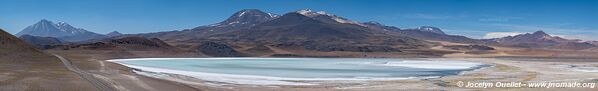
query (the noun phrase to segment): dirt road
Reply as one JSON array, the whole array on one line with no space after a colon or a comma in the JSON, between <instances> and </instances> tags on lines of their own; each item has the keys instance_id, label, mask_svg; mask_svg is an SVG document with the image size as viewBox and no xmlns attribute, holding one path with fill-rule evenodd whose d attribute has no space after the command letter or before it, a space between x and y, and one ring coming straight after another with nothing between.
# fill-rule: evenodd
<instances>
[{"instance_id":1,"label":"dirt road","mask_svg":"<svg viewBox=\"0 0 598 91\"><path fill-rule=\"evenodd\" d=\"M114 86L111 86L107 83L93 76L93 74L86 72L73 65L72 64L69 60L66 59L61 56L54 54L53 55L59 58L63 63L67 69L74 72L83 78L88 81L100 91L117 91L112 87Z\"/></svg>"}]
</instances>

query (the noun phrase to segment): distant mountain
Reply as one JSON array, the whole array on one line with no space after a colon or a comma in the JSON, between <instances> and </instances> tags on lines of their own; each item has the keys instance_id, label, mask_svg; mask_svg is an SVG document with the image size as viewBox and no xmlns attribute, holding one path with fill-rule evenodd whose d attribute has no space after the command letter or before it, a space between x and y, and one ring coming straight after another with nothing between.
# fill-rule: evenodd
<instances>
[{"instance_id":1,"label":"distant mountain","mask_svg":"<svg viewBox=\"0 0 598 91\"><path fill-rule=\"evenodd\" d=\"M279 17L279 15L268 13L255 9L244 9L246 10L242 10L235 13L227 19L226 20L219 23L213 24L207 26L218 27L241 27L254 26L260 23L268 21ZM197 28L201 28L203 27L199 27Z\"/></svg>"},{"instance_id":2,"label":"distant mountain","mask_svg":"<svg viewBox=\"0 0 598 91\"><path fill-rule=\"evenodd\" d=\"M219 38L234 37L238 37L234 39L260 40L283 40L288 39L288 40L309 38L328 37L350 38L354 39L361 38L365 38L368 33L367 29L354 26L344 26L345 27L350 27L355 29L339 31L341 30L330 29L333 27L337 27L342 26L340 23L329 23L321 22L309 17L302 15L303 14L293 12L284 15L277 19L263 23L261 24L246 30L236 31L222 35L215 36ZM324 35L332 35L330 36L322 36ZM301 38L293 38L295 37L303 37ZM237 33L243 33L241 34L235 34Z\"/></svg>"},{"instance_id":3,"label":"distant mountain","mask_svg":"<svg viewBox=\"0 0 598 91\"><path fill-rule=\"evenodd\" d=\"M151 33L132 35L130 36L140 36L163 39L167 41L184 41L202 39L209 36L242 30L252 30L258 28L266 28L263 26L270 26L273 28L279 25L287 25L300 24L314 22L318 22L324 24L337 24L335 26L350 26L359 30L367 30L367 32L380 33L410 37L425 40L433 40L457 42L472 43L480 43L483 41L468 38L463 36L449 35L445 34L440 28L425 26L413 29L402 29L392 26L388 26L375 22L369 22L361 23L322 11L317 12L307 9L299 10L291 13L299 14L309 21L304 22L298 21L293 21L293 19L278 19L283 17L274 14L262 12L262 11L254 9L246 9L235 13L226 20L218 23L205 26L202 26L191 29L187 29L182 31L174 31ZM347 34L358 34L363 31L359 31L357 32L347 32ZM316 37L319 37L323 34L312 34ZM270 22L276 22L269 25L263 23L267 23ZM358 38L364 36L352 36L350 37ZM282 31L290 33L292 31ZM296 19L300 17L292 17ZM295 29L303 29L298 27ZM306 26L302 28L309 28ZM295 36L292 33L291 36ZM236 36L242 36L241 34Z\"/></svg>"},{"instance_id":4,"label":"distant mountain","mask_svg":"<svg viewBox=\"0 0 598 91\"><path fill-rule=\"evenodd\" d=\"M560 37L554 36L552 36L548 34L543 31L535 31L537 32L517 35L513 36L509 36L501 38L497 38L493 39L492 40L502 45L520 47L531 48L545 48L566 49L572 49L577 50L591 48L597 46L587 42L582 42L579 40L575 40L565 39Z\"/></svg>"},{"instance_id":5,"label":"distant mountain","mask_svg":"<svg viewBox=\"0 0 598 91\"><path fill-rule=\"evenodd\" d=\"M322 12L313 12L309 10L300 10L295 12L291 12L273 20L262 23L250 28L219 34L209 36L208 38L212 40L237 41L244 43L253 43L266 44L281 48L294 49L303 49L319 51L340 51L363 52L400 52L400 49L415 49L426 46L428 42L421 41L413 38L396 36L385 34L379 31L375 31L366 27L346 19Z\"/></svg>"},{"instance_id":6,"label":"distant mountain","mask_svg":"<svg viewBox=\"0 0 598 91\"><path fill-rule=\"evenodd\" d=\"M592 44L598 46L598 41L587 41L587 43Z\"/></svg>"},{"instance_id":7,"label":"distant mountain","mask_svg":"<svg viewBox=\"0 0 598 91\"><path fill-rule=\"evenodd\" d=\"M369 52L400 52L404 49L418 49L428 47L433 44L428 42L412 38L409 36L400 35L396 31L401 29L390 26L384 26L378 23L361 23L322 11L315 12L309 9L305 9L287 13L281 16L252 9L246 9L235 13L224 21L214 24L178 31L174 31L151 33L127 35L125 36L141 36L151 38L159 38L169 42L190 43L202 43L206 41L212 41L230 46L236 48L246 46L269 46L278 48L289 49L325 51L325 52L334 51ZM427 34L446 36L442 31L437 28L429 27L423 27L417 32L424 32ZM387 30L395 32L389 33L379 30ZM439 39L443 39L446 37L440 37ZM372 25L378 24L377 27Z\"/></svg>"},{"instance_id":8,"label":"distant mountain","mask_svg":"<svg viewBox=\"0 0 598 91\"><path fill-rule=\"evenodd\" d=\"M406 36L418 39L427 40L444 41L462 43L472 43L476 44L483 43L485 42L476 39L472 39L464 36L456 35L450 35L446 34L439 29L440 28L426 26L422 26L422 27L411 29L402 29L399 31L394 31L396 32L400 35L402 36Z\"/></svg>"},{"instance_id":9,"label":"distant mountain","mask_svg":"<svg viewBox=\"0 0 598 91\"><path fill-rule=\"evenodd\" d=\"M33 45L39 48L44 49L45 49L45 46L50 45L58 45L62 43L59 39L52 37L43 37L28 35L23 35L18 38L26 42L31 45Z\"/></svg>"},{"instance_id":10,"label":"distant mountain","mask_svg":"<svg viewBox=\"0 0 598 91\"><path fill-rule=\"evenodd\" d=\"M435 33L441 35L446 35L440 28L429 26L422 26L417 28L411 29L401 29L397 27L384 25L380 23L373 21L368 21L370 22L365 22L360 24L367 26L366 27L378 30L391 31L397 32L402 30L409 31L413 30L415 31L422 32Z\"/></svg>"},{"instance_id":11,"label":"distant mountain","mask_svg":"<svg viewBox=\"0 0 598 91\"><path fill-rule=\"evenodd\" d=\"M388 34L396 35L401 36L405 36L418 39L425 40L445 41L452 42L462 43L466 43L483 44L481 43L494 44L490 42L485 42L480 40L468 38L468 37L456 35L449 35L444 33L440 28L428 26L422 26L417 28L413 28L401 29L397 27L384 25L380 23L373 21L369 21L371 22L366 22L362 23L362 24L371 29L382 31Z\"/></svg>"},{"instance_id":12,"label":"distant mountain","mask_svg":"<svg viewBox=\"0 0 598 91\"><path fill-rule=\"evenodd\" d=\"M380 30L393 32L400 31L401 29L397 27L391 26L387 26L375 21L371 21L362 23L364 25L369 28L377 30Z\"/></svg>"},{"instance_id":13,"label":"distant mountain","mask_svg":"<svg viewBox=\"0 0 598 91\"><path fill-rule=\"evenodd\" d=\"M556 45L560 43L573 42L577 42L575 41L569 40L558 37L549 35L542 31L536 31L536 32L529 34L531 33L522 34L513 36L509 36L501 38L494 39L494 41L504 45L514 46L523 47L545 47L552 46Z\"/></svg>"},{"instance_id":14,"label":"distant mountain","mask_svg":"<svg viewBox=\"0 0 598 91\"><path fill-rule=\"evenodd\" d=\"M168 41L170 40L179 41L181 40L198 39L209 35L223 33L225 32L238 30L246 28L252 27L258 24L275 19L279 17L279 15L268 13L255 9L246 9L237 12L224 21L217 23L204 26L200 26L192 29L188 29L181 31L158 32L156 33L149 33L137 35L131 35L134 36L142 36L152 38L160 38Z\"/></svg>"},{"instance_id":15,"label":"distant mountain","mask_svg":"<svg viewBox=\"0 0 598 91\"><path fill-rule=\"evenodd\" d=\"M106 36L112 37L116 36L120 36L123 35L123 34L117 31L112 31L114 32L107 33Z\"/></svg>"},{"instance_id":16,"label":"distant mountain","mask_svg":"<svg viewBox=\"0 0 598 91\"><path fill-rule=\"evenodd\" d=\"M48 36L55 37L59 37L68 36L72 35L72 34L59 29L58 30L58 26L52 22L44 19L45 20L42 20L33 25L31 25L27 27L23 30L17 33L16 36L27 35L42 36L46 37Z\"/></svg>"},{"instance_id":17,"label":"distant mountain","mask_svg":"<svg viewBox=\"0 0 598 91\"><path fill-rule=\"evenodd\" d=\"M44 19L35 24L29 26L24 29L16 34L16 36L29 35L45 37L53 37L58 38L65 41L75 42L78 41L82 41L91 39L106 38L106 36L85 30L86 29L78 28L74 27L69 24L64 22L60 22L56 24L50 21Z\"/></svg>"}]
</instances>

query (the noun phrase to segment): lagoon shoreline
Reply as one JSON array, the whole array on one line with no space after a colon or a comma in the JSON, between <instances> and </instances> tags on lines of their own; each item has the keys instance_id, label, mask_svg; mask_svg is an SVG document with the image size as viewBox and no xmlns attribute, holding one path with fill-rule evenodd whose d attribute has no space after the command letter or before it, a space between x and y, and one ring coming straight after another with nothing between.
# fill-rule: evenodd
<instances>
[{"instance_id":1,"label":"lagoon shoreline","mask_svg":"<svg viewBox=\"0 0 598 91\"><path fill-rule=\"evenodd\" d=\"M171 75L186 75L185 79L190 78L195 78L210 81L226 84L251 85L267 85L271 86L284 85L319 85L319 83L344 82L341 84L360 83L371 81L385 81L396 80L419 79L427 79L453 75L458 75L464 71L471 71L492 65L454 60L440 61L435 61L429 58L417 60L413 59L405 60L407 59L385 58L171 58L141 58L139 59L124 59L106 60L113 62L135 69L136 73L156 78L174 78L172 77L160 77ZM221 69L219 68L211 68L211 65L237 65L241 67L250 67L248 68L242 68L203 72L202 69ZM286 73L274 74L270 74L269 70L283 72L290 72L298 75L283 75ZM252 73L263 73L261 74L252 74L236 73L240 70L253 71ZM264 67L269 69L251 69L254 67ZM232 70L233 73L222 73L220 72ZM322 73L314 73L324 70L329 71ZM169 80L178 81L182 80L175 78ZM200 65L208 66L208 68L201 68ZM254 64L256 63L260 65L244 65L242 64ZM286 66L271 66L273 65L288 65ZM336 68L336 72L331 70ZM182 83L188 83L186 80ZM374 73L369 72L374 70ZM382 71L386 72L380 73Z\"/></svg>"},{"instance_id":2,"label":"lagoon shoreline","mask_svg":"<svg viewBox=\"0 0 598 91\"><path fill-rule=\"evenodd\" d=\"M454 60L459 60L484 63L485 64L492 64L493 66L471 71L464 72L460 75L456 76L447 76L438 78L426 79L414 79L395 81L384 81L368 82L368 84L350 84L332 83L315 86L268 86L246 85L225 85L209 84L185 83L146 76L135 73L135 69L127 67L123 65L106 61L112 59L143 58L157 57L158 58L187 58L191 57L206 58L201 56L177 55L147 55L125 56L100 54L96 51L82 51L74 53L71 51L50 51L53 53L67 57L82 69L101 77L112 83L121 90L138 91L138 90L151 91L177 90L182 91L276 91L284 90L317 91L357 91L370 90L377 91L400 90L496 90L540 90L544 91L559 90L567 90L596 91L597 88L496 88L462 88L455 85L460 81L489 81L493 82L500 81L520 81L524 82L533 81L555 81L568 80L584 82L597 82L595 78L598 74L590 72L579 72L574 69L564 65L572 65L578 67L598 67L598 61L592 59L568 58L558 58L558 60L550 58L522 57L514 57L486 58L472 57L450 56L443 57L437 59ZM184 79L188 81L204 83L208 81L195 79ZM411 57L406 59L420 59L422 58ZM174 75L177 77L184 78L186 77Z\"/></svg>"},{"instance_id":3,"label":"lagoon shoreline","mask_svg":"<svg viewBox=\"0 0 598 91\"><path fill-rule=\"evenodd\" d=\"M235 84L216 84L203 80L191 77L187 77L180 75L170 74L174 77L160 77L144 75L145 76L177 82L186 84L199 89L216 90L233 90L238 91L267 90L300 90L305 91L330 90L334 91L339 90L347 91L372 90L377 90L381 91L388 90L477 90L505 90L505 88L467 88L459 87L455 84L460 81L474 82L481 81L497 82L504 81L519 81L523 82L532 81L560 81L561 79L565 79L584 82L595 80L598 74L587 72L569 72L574 69L552 68L557 64L580 65L598 65L597 63L575 62L547 62L508 60L493 58L436 58L443 60L465 60L471 62L480 62L494 65L492 66L470 71L462 72L458 75L445 76L436 78L412 79L396 80L374 81L367 81L351 83L341 82L328 82L317 85L305 85L301 86L293 85L257 85ZM507 88L510 89L535 90L551 90L547 88ZM569 89L592 90L597 88L566 88ZM565 72L570 75L575 75L577 76L559 75L559 72ZM538 67L550 67L546 69L538 70ZM555 89L564 89L562 88L552 88ZM551 77L550 79L544 77ZM181 80L182 77L185 80Z\"/></svg>"}]
</instances>

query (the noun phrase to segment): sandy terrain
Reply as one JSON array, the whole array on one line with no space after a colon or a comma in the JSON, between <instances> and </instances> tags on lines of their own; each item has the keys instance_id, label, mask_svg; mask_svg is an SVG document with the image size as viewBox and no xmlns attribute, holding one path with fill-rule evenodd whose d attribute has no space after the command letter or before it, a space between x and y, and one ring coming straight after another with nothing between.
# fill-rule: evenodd
<instances>
[{"instance_id":1,"label":"sandy terrain","mask_svg":"<svg viewBox=\"0 0 598 91\"><path fill-rule=\"evenodd\" d=\"M274 86L270 85L266 86L262 85L252 85L224 84L216 85L212 83L206 82L196 79L184 80L191 85L196 86L209 86L205 90L250 91L278 91L282 90L299 91L324 91L322 90L331 91L385 91L408 90L500 90L543 90L554 91L565 90L588 91L594 91L598 90L598 87L592 88L531 88L527 87L513 88L501 88L497 87L485 88L480 88L460 87L456 84L460 81L465 82L521 82L525 83L532 82L586 82L598 83L598 73L594 72L582 72L570 67L571 65L589 67L598 67L598 62L593 62L581 61L574 59L564 59L560 62L550 61L552 62L536 61L517 60L509 59L509 60L493 58L444 58L443 60L463 60L475 62L480 62L495 65L474 71L465 72L461 75L455 76L450 76L438 78L402 80L384 81L343 82L328 82L313 86Z\"/></svg>"},{"instance_id":2,"label":"sandy terrain","mask_svg":"<svg viewBox=\"0 0 598 91\"><path fill-rule=\"evenodd\" d=\"M189 55L159 55L161 53L143 52L121 52L80 50L76 51L70 51L50 50L51 53L62 55L71 60L82 69L93 73L98 77L112 83L117 89L125 91L159 91L170 90L189 91L198 90L221 91L278 91L282 90L301 91L335 91L339 90L346 91L364 91L362 90L375 91L416 90L546 90L551 91L566 90L597 91L598 87L592 88L528 88L524 87L520 88L476 88L458 87L459 81L466 82L521 82L525 83L530 82L546 81L555 82L598 82L598 72L587 72L581 71L576 68L583 67L598 67L598 59L582 57L572 58L544 58L549 56L545 56L544 51L540 51L540 56L515 56L508 52L521 51L517 49L503 48L498 47L495 51L484 54L469 54L465 52L444 55L442 60L462 60L492 64L493 66L474 71L466 72L461 75L438 78L420 79L381 81L351 82L329 82L314 86L267 86L261 85L217 84L183 76L167 76L185 80L159 79L139 75L134 73L131 69L115 63L104 61L108 59L123 58L154 57L154 54L163 57L184 57ZM384 55L392 56L392 54L379 54ZM441 47L437 50L444 50Z\"/></svg>"},{"instance_id":3,"label":"sandy terrain","mask_svg":"<svg viewBox=\"0 0 598 91\"><path fill-rule=\"evenodd\" d=\"M56 54L63 56L73 62L73 65L77 66L81 69L90 73L94 74L94 76L112 84L113 87L120 91L194 91L201 90L196 87L192 87L184 84L160 79L151 78L139 75L133 73L131 69L115 63L103 61L109 59L116 57L124 57L122 56L134 57L134 55L126 55L118 56L108 55L109 54L114 54L113 52L103 51L48 51ZM151 54L150 52L145 54ZM135 52L131 54L136 54ZM107 58L106 56L111 56Z\"/></svg>"}]
</instances>

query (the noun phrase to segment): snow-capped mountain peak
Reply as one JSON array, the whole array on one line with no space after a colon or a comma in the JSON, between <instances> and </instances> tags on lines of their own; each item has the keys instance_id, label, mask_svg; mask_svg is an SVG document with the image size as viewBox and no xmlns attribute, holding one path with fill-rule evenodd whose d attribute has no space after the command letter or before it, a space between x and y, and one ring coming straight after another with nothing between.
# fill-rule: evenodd
<instances>
[{"instance_id":1,"label":"snow-capped mountain peak","mask_svg":"<svg viewBox=\"0 0 598 91\"><path fill-rule=\"evenodd\" d=\"M61 30L62 31L70 33L74 35L89 32L85 30L86 29L78 28L74 27L67 23L63 22L60 22L56 24L57 28Z\"/></svg>"},{"instance_id":2,"label":"snow-capped mountain peak","mask_svg":"<svg viewBox=\"0 0 598 91\"><path fill-rule=\"evenodd\" d=\"M17 36L28 35L46 37L54 37L58 38L65 37L72 37L72 39L67 39L67 41L76 41L89 39L93 37L102 37L102 35L96 33L90 32L84 29L74 27L67 23L63 22L54 23L50 21L44 19L32 25L27 27L20 32L16 34Z\"/></svg>"},{"instance_id":3,"label":"snow-capped mountain peak","mask_svg":"<svg viewBox=\"0 0 598 91\"><path fill-rule=\"evenodd\" d=\"M42 37L51 36L66 36L69 34L60 33L56 33L58 32L62 31L61 30L57 28L56 24L55 24L52 22L44 19L34 24L27 27L20 32L16 34L16 36L27 35L44 36Z\"/></svg>"},{"instance_id":4,"label":"snow-capped mountain peak","mask_svg":"<svg viewBox=\"0 0 598 91\"><path fill-rule=\"evenodd\" d=\"M310 9L303 9L301 10L296 11L296 13L302 14L302 15L310 17L315 17L323 15L328 16L335 17L339 17L333 14L328 13L325 11L319 11L315 12Z\"/></svg>"},{"instance_id":5,"label":"snow-capped mountain peak","mask_svg":"<svg viewBox=\"0 0 598 91\"><path fill-rule=\"evenodd\" d=\"M314 12L310 9L301 9L303 10L299 10L295 12L305 16L311 17L315 17L320 15L322 15Z\"/></svg>"},{"instance_id":6,"label":"snow-capped mountain peak","mask_svg":"<svg viewBox=\"0 0 598 91\"><path fill-rule=\"evenodd\" d=\"M306 14L312 12L312 10L310 9L304 9L296 11L297 13L302 14Z\"/></svg>"},{"instance_id":7,"label":"snow-capped mountain peak","mask_svg":"<svg viewBox=\"0 0 598 91\"><path fill-rule=\"evenodd\" d=\"M59 22L55 25L61 26L62 25L70 25L68 23L64 22Z\"/></svg>"},{"instance_id":8,"label":"snow-capped mountain peak","mask_svg":"<svg viewBox=\"0 0 598 91\"><path fill-rule=\"evenodd\" d=\"M428 26L422 26L417 29L421 31L436 33L439 34L445 34L440 28Z\"/></svg>"},{"instance_id":9,"label":"snow-capped mountain peak","mask_svg":"<svg viewBox=\"0 0 598 91\"><path fill-rule=\"evenodd\" d=\"M328 17L333 20L339 23L352 24L358 25L361 26L365 26L365 25L358 22L353 21L336 15L329 13L328 13L325 11L319 11L315 12L310 9L301 9L303 10L299 10L294 13L298 13L305 16L313 18L321 16L325 16Z\"/></svg>"},{"instance_id":10,"label":"snow-capped mountain peak","mask_svg":"<svg viewBox=\"0 0 598 91\"><path fill-rule=\"evenodd\" d=\"M267 13L270 17L275 18L279 17L279 15L271 13Z\"/></svg>"},{"instance_id":11,"label":"snow-capped mountain peak","mask_svg":"<svg viewBox=\"0 0 598 91\"><path fill-rule=\"evenodd\" d=\"M319 14L326 15L329 14L324 11L319 11L315 13Z\"/></svg>"},{"instance_id":12,"label":"snow-capped mountain peak","mask_svg":"<svg viewBox=\"0 0 598 91\"><path fill-rule=\"evenodd\" d=\"M231 26L234 27L245 26L247 25L252 26L256 24L274 19L279 17L280 16L272 13L268 13L255 9L245 9L237 12L231 16L226 20L222 22L214 24L209 25L207 26L214 27L227 27Z\"/></svg>"},{"instance_id":13,"label":"snow-capped mountain peak","mask_svg":"<svg viewBox=\"0 0 598 91\"><path fill-rule=\"evenodd\" d=\"M368 22L364 22L364 24L369 25L375 25L382 26L384 25L380 23L375 21L370 21Z\"/></svg>"},{"instance_id":14,"label":"snow-capped mountain peak","mask_svg":"<svg viewBox=\"0 0 598 91\"><path fill-rule=\"evenodd\" d=\"M238 16L239 17L243 16L246 12L247 11L245 11L241 12Z\"/></svg>"}]
</instances>

